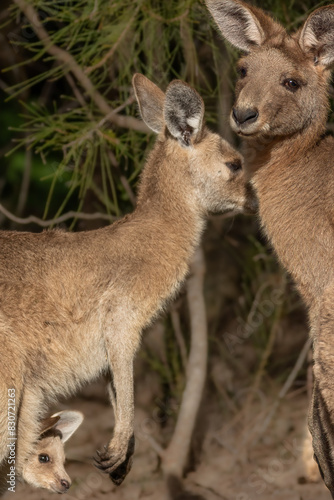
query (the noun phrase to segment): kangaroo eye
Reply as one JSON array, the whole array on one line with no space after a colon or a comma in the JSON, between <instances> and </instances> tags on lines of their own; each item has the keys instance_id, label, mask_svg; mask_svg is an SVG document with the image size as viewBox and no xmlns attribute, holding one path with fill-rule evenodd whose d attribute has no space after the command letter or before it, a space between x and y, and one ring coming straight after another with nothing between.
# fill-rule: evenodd
<instances>
[{"instance_id":1,"label":"kangaroo eye","mask_svg":"<svg viewBox=\"0 0 334 500\"><path fill-rule=\"evenodd\" d=\"M247 75L247 69L245 67L241 67L240 69L239 67L239 72L240 78L245 78Z\"/></svg>"},{"instance_id":2,"label":"kangaroo eye","mask_svg":"<svg viewBox=\"0 0 334 500\"><path fill-rule=\"evenodd\" d=\"M41 454L39 455L38 456L39 462L42 463L46 463L50 461L50 459L49 455L45 454Z\"/></svg>"},{"instance_id":3,"label":"kangaroo eye","mask_svg":"<svg viewBox=\"0 0 334 500\"><path fill-rule=\"evenodd\" d=\"M284 82L284 86L289 90L294 92L300 88L300 85L296 80L292 79L286 79Z\"/></svg>"}]
</instances>

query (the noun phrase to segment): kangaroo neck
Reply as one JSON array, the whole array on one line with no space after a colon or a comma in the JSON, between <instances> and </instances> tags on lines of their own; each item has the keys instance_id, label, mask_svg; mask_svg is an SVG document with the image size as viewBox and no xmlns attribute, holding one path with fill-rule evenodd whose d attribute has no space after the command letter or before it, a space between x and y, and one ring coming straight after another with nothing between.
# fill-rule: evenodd
<instances>
[{"instance_id":1,"label":"kangaroo neck","mask_svg":"<svg viewBox=\"0 0 334 500\"><path fill-rule=\"evenodd\" d=\"M205 224L204 217L192 181L188 166L189 162L187 151L183 151L175 141L158 140L155 147L149 156L143 171L139 187L137 208L131 217L132 223L136 221L145 224L145 231L151 233L152 239L156 236L162 241L168 241L168 250L170 253L170 247L175 246L175 251L180 255L181 259L188 259L189 255L198 244ZM140 231L140 223L137 230ZM184 250L177 250L177 247ZM163 245L160 250L163 251Z\"/></svg>"},{"instance_id":2,"label":"kangaroo neck","mask_svg":"<svg viewBox=\"0 0 334 500\"><path fill-rule=\"evenodd\" d=\"M166 220L171 220L175 223L196 219L202 219L202 212L198 202L197 197L190 174L188 152L186 150L182 150L175 140L158 139L157 144L149 156L141 177L138 194L138 200L136 214L146 214L150 217Z\"/></svg>"},{"instance_id":3,"label":"kangaroo neck","mask_svg":"<svg viewBox=\"0 0 334 500\"><path fill-rule=\"evenodd\" d=\"M317 144L323 135L325 130L324 126L317 126L316 130L312 127L308 130L286 137L264 137L258 138L244 142L244 150L246 169L249 177L256 185L256 178L262 175L266 175L265 172L271 168L279 168L283 169L286 165L289 169L291 165L298 162L310 152Z\"/></svg>"},{"instance_id":4,"label":"kangaroo neck","mask_svg":"<svg viewBox=\"0 0 334 500\"><path fill-rule=\"evenodd\" d=\"M262 227L273 246L281 262L293 277L307 305L311 306L316 297L320 295L329 278L330 272L318 261L322 259L328 263L332 261L332 244L328 237L332 231L327 225L322 204L323 194L318 179L320 172L316 162L321 135L315 136L302 135L283 140L276 139L264 145L257 144L257 149L248 144L245 155L248 172L259 201L259 214Z\"/></svg>"}]
</instances>

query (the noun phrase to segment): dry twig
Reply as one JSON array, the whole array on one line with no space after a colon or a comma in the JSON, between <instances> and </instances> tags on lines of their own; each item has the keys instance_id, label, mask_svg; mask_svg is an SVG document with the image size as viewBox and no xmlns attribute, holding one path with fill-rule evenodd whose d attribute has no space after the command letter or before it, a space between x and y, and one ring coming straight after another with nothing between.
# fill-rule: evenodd
<instances>
[{"instance_id":1,"label":"dry twig","mask_svg":"<svg viewBox=\"0 0 334 500\"><path fill-rule=\"evenodd\" d=\"M174 308L173 308L171 312L171 317L173 328L175 335L180 351L183 368L186 373L187 365L187 350L180 323L180 316L178 311Z\"/></svg>"},{"instance_id":2,"label":"dry twig","mask_svg":"<svg viewBox=\"0 0 334 500\"><path fill-rule=\"evenodd\" d=\"M167 477L171 475L181 478L187 462L192 437L205 383L207 367L208 343L206 311L203 293L203 285L205 270L204 256L202 248L198 248L195 255L191 269L191 275L188 281L187 294L191 325L191 348L187 368L187 380L177 421L174 433L167 449L165 450L162 463L163 469Z\"/></svg>"},{"instance_id":3,"label":"dry twig","mask_svg":"<svg viewBox=\"0 0 334 500\"><path fill-rule=\"evenodd\" d=\"M294 367L284 385L279 393L277 398L272 407L261 427L261 433L257 436L256 441L257 443L260 438L267 430L280 404L290 389L292 385L296 379L303 365L309 354L312 344L312 339L308 339L305 344L294 366Z\"/></svg>"},{"instance_id":4,"label":"dry twig","mask_svg":"<svg viewBox=\"0 0 334 500\"><path fill-rule=\"evenodd\" d=\"M103 213L95 213L91 214L71 211L57 218L46 220L41 219L35 216L30 216L26 218L21 218L16 216L7 210L4 206L0 204L0 212L6 217L10 220L18 224L23 225L29 224L33 223L45 228L49 227L53 225L60 224L70 219L93 220L99 219L106 220L110 222L117 220L117 218Z\"/></svg>"}]
</instances>

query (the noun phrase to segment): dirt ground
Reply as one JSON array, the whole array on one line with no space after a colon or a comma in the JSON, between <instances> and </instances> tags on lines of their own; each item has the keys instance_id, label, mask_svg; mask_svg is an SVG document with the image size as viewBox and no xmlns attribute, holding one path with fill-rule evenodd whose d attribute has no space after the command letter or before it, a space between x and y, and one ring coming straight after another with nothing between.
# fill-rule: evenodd
<instances>
[{"instance_id":1,"label":"dirt ground","mask_svg":"<svg viewBox=\"0 0 334 500\"><path fill-rule=\"evenodd\" d=\"M330 500L330 494L321 482L311 459L311 451L305 462L305 445L306 425L300 425L306 421L307 399L305 393L296 395L292 393L280 407L268 429L257 442L253 439L264 424L264 414L272 402L267 395L265 402L254 401L252 416L245 433L231 418L227 421L215 400L204 405L203 412L206 416L206 426L200 453L197 458L197 464L185 479L186 490L195 495L176 498L194 498L210 500L315 500ZM135 500L139 499L154 500L163 500L165 489L157 455L151 444L151 437L161 441L169 431L168 424L162 432L157 407L145 408L140 396L136 406L136 449L133 467L125 482L119 487L115 487L109 479L92 466L94 452L108 442L112 431L112 412L104 395L103 381L89 387L78 397L57 406L57 410L68 408L82 410L86 420L66 445L67 470L73 482L68 494L63 495L64 500ZM47 500L55 498L56 494L19 484L14 498L28 500ZM318 482L305 482L312 478Z\"/></svg>"}]
</instances>

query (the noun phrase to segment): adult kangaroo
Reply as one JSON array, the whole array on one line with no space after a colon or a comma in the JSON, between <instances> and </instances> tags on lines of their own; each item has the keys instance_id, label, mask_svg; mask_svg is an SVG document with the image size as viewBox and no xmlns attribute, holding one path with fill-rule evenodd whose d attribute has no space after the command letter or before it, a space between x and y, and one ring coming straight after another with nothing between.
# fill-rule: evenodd
<instances>
[{"instance_id":1,"label":"adult kangaroo","mask_svg":"<svg viewBox=\"0 0 334 500\"><path fill-rule=\"evenodd\" d=\"M326 484L334 499L334 138L324 135L329 106L329 81L334 60L334 4L321 8L311 13L301 29L291 34L262 11L241 1L227 0L206 0L207 5L221 32L228 41L245 53L238 63L239 78L236 88L236 101L231 113L231 124L234 131L245 139L246 170L258 197L261 222L281 261L293 277L308 309L314 348L314 364L315 383L309 422L315 454Z\"/></svg>"},{"instance_id":2,"label":"adult kangaroo","mask_svg":"<svg viewBox=\"0 0 334 500\"><path fill-rule=\"evenodd\" d=\"M49 231L38 234L0 231L0 462L6 459L9 432L13 433L12 424L8 427L7 411L9 399L18 412L16 471L29 481L24 472L38 438L39 424L49 401L61 395L74 393L80 386L104 372L112 374L111 400L116 418L113 436L104 452L97 455L97 466L110 475L115 484L120 484L130 469L134 450L133 423L133 359L140 342L142 330L175 294L186 277L190 261L204 230L206 214L229 210L242 210L247 200L247 194L241 156L219 136L209 131L204 124L204 104L197 92L181 81L173 81L164 93L144 76L136 74L133 83L142 116L147 125L159 135L142 173L136 210L115 224L95 231L72 233Z\"/></svg>"}]
</instances>

